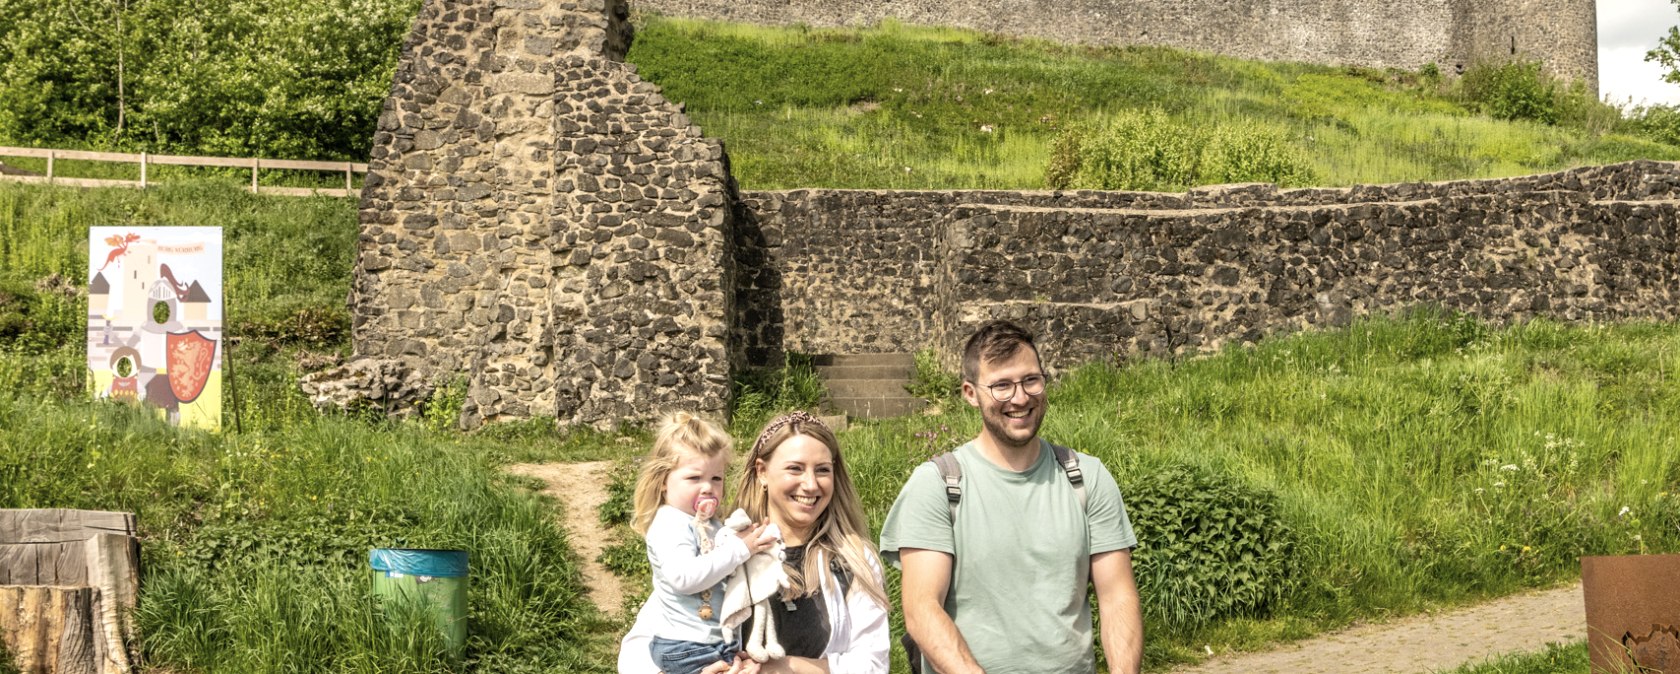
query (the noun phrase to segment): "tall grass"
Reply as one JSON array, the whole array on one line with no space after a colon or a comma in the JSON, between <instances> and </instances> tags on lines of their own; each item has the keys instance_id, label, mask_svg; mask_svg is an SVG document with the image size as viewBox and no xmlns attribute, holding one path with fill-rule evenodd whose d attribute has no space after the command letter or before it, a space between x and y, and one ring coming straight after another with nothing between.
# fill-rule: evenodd
<instances>
[{"instance_id":1,"label":"tall grass","mask_svg":"<svg viewBox=\"0 0 1680 674\"><path fill-rule=\"evenodd\" d=\"M371 600L367 551L374 547L455 548L471 553L469 668L485 671L604 671L601 619L584 599L579 575L549 505L498 477L495 444L434 434L416 425L383 426L327 417L245 435L183 431L166 426L151 414L119 406L15 397L5 392L0 403L0 507L61 507L127 510L139 515L146 573L138 619L149 659L158 664L205 672L420 672L452 669L425 616L389 615Z\"/></svg>"}]
</instances>

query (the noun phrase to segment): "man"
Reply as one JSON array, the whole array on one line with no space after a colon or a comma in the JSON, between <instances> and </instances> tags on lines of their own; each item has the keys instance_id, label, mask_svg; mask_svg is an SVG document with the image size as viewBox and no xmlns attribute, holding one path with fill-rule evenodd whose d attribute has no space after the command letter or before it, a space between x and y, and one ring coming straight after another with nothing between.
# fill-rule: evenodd
<instances>
[{"instance_id":1,"label":"man","mask_svg":"<svg viewBox=\"0 0 1680 674\"><path fill-rule=\"evenodd\" d=\"M1101 619L1102 644L1110 671L1136 674L1141 666L1142 620L1129 552L1136 542L1117 484L1099 459L1074 452L1085 494L1078 493L1069 470L1057 462L1053 445L1037 437L1046 409L1046 377L1032 334L1007 321L985 323L967 342L962 358L963 399L980 410L983 426L977 437L953 452L961 468L960 496L953 510L940 469L930 462L916 468L889 512L881 533L882 556L902 570L902 601L907 631L924 655L923 670L946 674L1032 672L1095 672L1087 583L1095 587Z\"/></svg>"}]
</instances>

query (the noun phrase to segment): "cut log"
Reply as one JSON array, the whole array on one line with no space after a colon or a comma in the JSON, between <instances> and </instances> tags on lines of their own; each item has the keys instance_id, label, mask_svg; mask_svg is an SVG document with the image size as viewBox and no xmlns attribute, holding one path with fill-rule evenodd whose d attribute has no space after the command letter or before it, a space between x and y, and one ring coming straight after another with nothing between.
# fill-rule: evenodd
<instances>
[{"instance_id":1,"label":"cut log","mask_svg":"<svg viewBox=\"0 0 1680 674\"><path fill-rule=\"evenodd\" d=\"M88 576L85 541L17 544L0 543L0 585L40 585L71 586L88 585Z\"/></svg>"},{"instance_id":2,"label":"cut log","mask_svg":"<svg viewBox=\"0 0 1680 674\"><path fill-rule=\"evenodd\" d=\"M97 590L89 587L0 586L0 635L20 674L103 674L96 657L94 607Z\"/></svg>"},{"instance_id":3,"label":"cut log","mask_svg":"<svg viewBox=\"0 0 1680 674\"><path fill-rule=\"evenodd\" d=\"M136 535L135 518L133 513L58 509L0 509L0 544L17 543L79 543L96 533L112 533L131 536Z\"/></svg>"},{"instance_id":4,"label":"cut log","mask_svg":"<svg viewBox=\"0 0 1680 674\"><path fill-rule=\"evenodd\" d=\"M86 541L88 584L97 589L96 624L99 628L98 651L102 672L128 673L138 658L132 615L137 603L139 559L139 546L135 537L101 532Z\"/></svg>"},{"instance_id":5,"label":"cut log","mask_svg":"<svg viewBox=\"0 0 1680 674\"><path fill-rule=\"evenodd\" d=\"M0 510L0 637L15 657L23 674L66 673L129 674L138 660L132 617L138 593L139 552L133 514L95 511L53 510Z\"/></svg>"}]
</instances>

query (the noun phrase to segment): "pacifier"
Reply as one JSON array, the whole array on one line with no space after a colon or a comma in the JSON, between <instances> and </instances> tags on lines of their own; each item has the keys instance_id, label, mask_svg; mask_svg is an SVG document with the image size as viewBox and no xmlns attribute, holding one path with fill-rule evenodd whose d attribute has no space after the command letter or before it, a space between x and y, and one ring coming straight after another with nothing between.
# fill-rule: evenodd
<instances>
[{"instance_id":1,"label":"pacifier","mask_svg":"<svg viewBox=\"0 0 1680 674\"><path fill-rule=\"evenodd\" d=\"M696 516L707 519L711 519L715 514L719 501L716 496L703 494L697 496L693 504L693 508Z\"/></svg>"}]
</instances>

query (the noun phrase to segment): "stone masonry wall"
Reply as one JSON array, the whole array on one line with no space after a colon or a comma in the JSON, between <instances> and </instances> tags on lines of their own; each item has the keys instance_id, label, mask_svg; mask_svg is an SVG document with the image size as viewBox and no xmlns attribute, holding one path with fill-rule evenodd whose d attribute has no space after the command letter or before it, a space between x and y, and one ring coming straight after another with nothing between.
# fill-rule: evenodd
<instances>
[{"instance_id":1,"label":"stone masonry wall","mask_svg":"<svg viewBox=\"0 0 1680 674\"><path fill-rule=\"evenodd\" d=\"M676 407L722 413L737 350L727 328L734 298L730 181L721 144L704 139L681 111L621 60L629 45L628 9L622 0L427 0L405 43L392 91L379 121L362 202L358 262L351 300L356 357L397 363L432 381L465 377L469 391L463 423L549 415L565 423L612 423Z\"/></svg>"},{"instance_id":2,"label":"stone masonry wall","mask_svg":"<svg viewBox=\"0 0 1680 674\"><path fill-rule=\"evenodd\" d=\"M743 255L737 289L742 314L737 325L751 364L772 364L782 350L820 354L905 352L924 347L932 325L927 301L932 292L935 269L934 243L940 224L957 204L972 203L1106 207L1183 207L1182 195L1132 192L1069 192L798 190L789 192L752 192L743 194L744 213L738 246Z\"/></svg>"},{"instance_id":3,"label":"stone masonry wall","mask_svg":"<svg viewBox=\"0 0 1680 674\"><path fill-rule=\"evenodd\" d=\"M1503 60L1515 56L1542 61L1550 72L1585 82L1596 91L1596 0L1244 0L1070 0L1053 4L1035 0L639 0L635 7L672 15L766 24L800 24L823 27L864 25L890 18L914 25L961 27L996 33L1078 43L1167 46L1245 58L1414 69L1433 62L1450 74L1483 59Z\"/></svg>"},{"instance_id":4,"label":"stone masonry wall","mask_svg":"<svg viewBox=\"0 0 1680 674\"><path fill-rule=\"evenodd\" d=\"M1045 336L1045 349L1061 363L1210 349L1279 332L1342 325L1355 315L1392 312L1419 305L1433 305L1498 320L1520 320L1542 315L1586 322L1638 318L1673 320L1680 315L1680 203L1596 201L1579 192L1532 192L1443 198L1414 202L1170 211L1044 209L988 206L960 206L942 248L936 343L948 353L979 323L992 318L1022 319Z\"/></svg>"},{"instance_id":5,"label":"stone masonry wall","mask_svg":"<svg viewBox=\"0 0 1680 674\"><path fill-rule=\"evenodd\" d=\"M1213 186L1178 194L1140 192L1088 192L794 190L783 192L749 192L742 194L738 296L743 312L735 322L752 364L772 364L783 350L823 354L915 351L930 345L939 329L936 320L956 297L935 301L939 262L954 209L971 205L1155 211L1249 208L1292 208L1425 202L1431 210L1467 197L1569 192L1593 200L1663 200L1680 198L1680 172L1674 164L1642 161L1513 178L1284 190L1268 184ZM1342 220L1366 213L1370 208L1320 210ZM1021 246L1062 245L1027 237ZM1100 247L1090 253L1100 260L1105 254Z\"/></svg>"}]
</instances>

